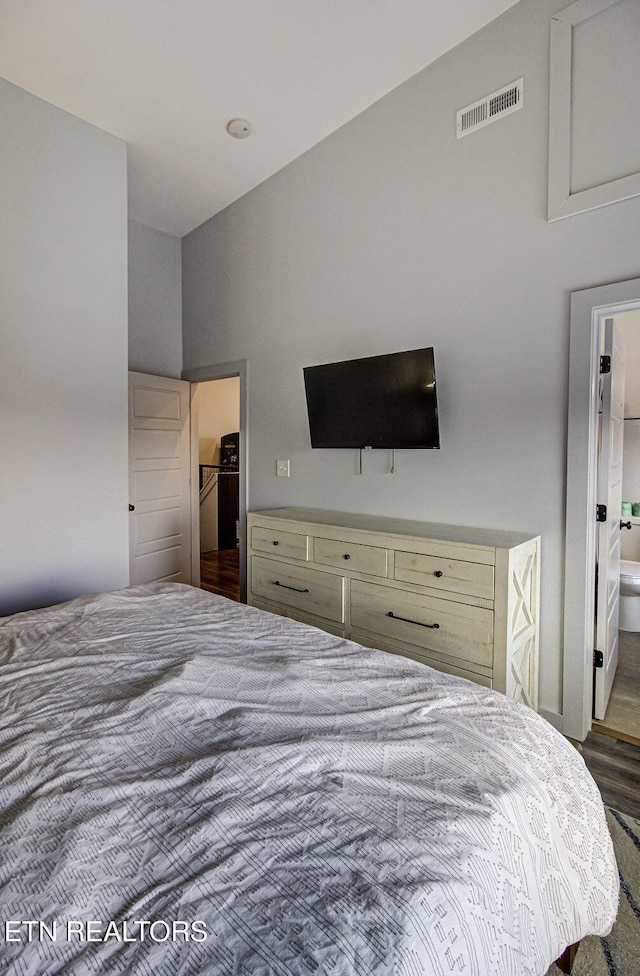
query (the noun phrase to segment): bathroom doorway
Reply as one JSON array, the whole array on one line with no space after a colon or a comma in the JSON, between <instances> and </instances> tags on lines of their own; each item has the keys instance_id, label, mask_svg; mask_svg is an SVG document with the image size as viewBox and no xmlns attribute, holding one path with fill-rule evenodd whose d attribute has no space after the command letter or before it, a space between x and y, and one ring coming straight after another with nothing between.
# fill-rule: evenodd
<instances>
[{"instance_id":1,"label":"bathroom doorway","mask_svg":"<svg viewBox=\"0 0 640 976\"><path fill-rule=\"evenodd\" d=\"M619 543L619 619L617 637L617 665L606 708L594 693L594 714L592 729L640 745L640 308L615 314L612 319L624 353L624 390L621 432L621 498ZM602 675L602 671L595 670L595 683ZM602 481L600 467L598 483Z\"/></svg>"},{"instance_id":2,"label":"bathroom doorway","mask_svg":"<svg viewBox=\"0 0 640 976\"><path fill-rule=\"evenodd\" d=\"M640 311L640 277L574 292L571 296L569 392L568 410L564 590L562 715L558 727L569 737L582 742L591 730L593 721L594 676L597 660L595 653L596 587L598 512L597 467L599 430L601 337L606 318Z\"/></svg>"}]
</instances>

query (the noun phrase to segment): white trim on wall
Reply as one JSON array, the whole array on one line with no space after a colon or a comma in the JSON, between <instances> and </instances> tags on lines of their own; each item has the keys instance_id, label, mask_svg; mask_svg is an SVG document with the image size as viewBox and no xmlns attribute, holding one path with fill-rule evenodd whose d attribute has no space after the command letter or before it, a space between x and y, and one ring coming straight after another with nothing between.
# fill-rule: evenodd
<instances>
[{"instance_id":1,"label":"white trim on wall","mask_svg":"<svg viewBox=\"0 0 640 976\"><path fill-rule=\"evenodd\" d=\"M567 450L567 478L565 550L563 689L563 733L582 742L591 728L592 719L595 571L598 388L601 322L605 317L640 308L640 278L572 293L571 301L569 399Z\"/></svg>"},{"instance_id":2,"label":"white trim on wall","mask_svg":"<svg viewBox=\"0 0 640 976\"><path fill-rule=\"evenodd\" d=\"M548 216L550 222L640 195L640 171L627 176L571 193L571 169L572 84L573 32L575 27L619 2L621 0L579 0L552 17L550 25L550 79Z\"/></svg>"}]
</instances>

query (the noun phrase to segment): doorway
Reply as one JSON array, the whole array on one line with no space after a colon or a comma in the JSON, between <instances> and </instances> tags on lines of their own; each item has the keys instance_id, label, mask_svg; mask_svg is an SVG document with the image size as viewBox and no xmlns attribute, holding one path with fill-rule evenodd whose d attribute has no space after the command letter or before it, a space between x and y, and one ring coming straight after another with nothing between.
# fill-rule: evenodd
<instances>
[{"instance_id":1,"label":"doorway","mask_svg":"<svg viewBox=\"0 0 640 976\"><path fill-rule=\"evenodd\" d=\"M197 424L198 450L199 535L195 539L200 555L200 588L240 601L239 562L239 478L240 379L238 375L194 384L192 395L192 423Z\"/></svg>"},{"instance_id":2,"label":"doorway","mask_svg":"<svg viewBox=\"0 0 640 976\"><path fill-rule=\"evenodd\" d=\"M605 319L640 311L640 278L573 293L571 303L571 321L567 468L567 503L565 549L563 702L563 732L569 737L583 741L592 727L594 672L594 622L596 617L595 594L597 539L596 507L599 501L597 492L601 345Z\"/></svg>"},{"instance_id":3,"label":"doorway","mask_svg":"<svg viewBox=\"0 0 640 976\"><path fill-rule=\"evenodd\" d=\"M620 529L619 534L620 571L618 575L618 586L620 613L617 635L617 665L610 694L605 708L600 707L596 696L592 729L640 746L640 592L637 605L635 596L628 594L637 586L632 581L640 568L640 309L621 313L612 317L625 360L623 380L624 389L621 446L621 499L618 511ZM596 682L602 673L601 669L596 671Z\"/></svg>"},{"instance_id":4,"label":"doorway","mask_svg":"<svg viewBox=\"0 0 640 976\"><path fill-rule=\"evenodd\" d=\"M192 507L192 584L199 587L204 579L206 589L246 602L246 516L248 500L248 366L245 359L233 362L202 367L183 371L183 378L191 383L191 446L192 468L191 483ZM201 540L201 480L211 496L204 521L204 534ZM219 509L227 507L222 523L218 517ZM236 460L230 464L229 460L234 452Z\"/></svg>"}]
</instances>

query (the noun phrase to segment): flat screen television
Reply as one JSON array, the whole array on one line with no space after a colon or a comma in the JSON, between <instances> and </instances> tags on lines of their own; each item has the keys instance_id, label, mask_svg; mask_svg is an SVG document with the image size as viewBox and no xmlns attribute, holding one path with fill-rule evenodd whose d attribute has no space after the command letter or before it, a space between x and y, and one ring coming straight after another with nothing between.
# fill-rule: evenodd
<instances>
[{"instance_id":1,"label":"flat screen television","mask_svg":"<svg viewBox=\"0 0 640 976\"><path fill-rule=\"evenodd\" d=\"M440 448L434 355L433 347L307 367L303 371L312 448L350 448L435 449Z\"/></svg>"}]
</instances>

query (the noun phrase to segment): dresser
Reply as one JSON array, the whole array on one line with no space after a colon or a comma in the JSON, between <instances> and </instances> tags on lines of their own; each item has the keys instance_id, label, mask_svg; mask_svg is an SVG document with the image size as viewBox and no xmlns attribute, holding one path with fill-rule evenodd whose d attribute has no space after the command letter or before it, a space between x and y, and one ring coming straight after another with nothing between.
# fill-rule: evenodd
<instances>
[{"instance_id":1,"label":"dresser","mask_svg":"<svg viewBox=\"0 0 640 976\"><path fill-rule=\"evenodd\" d=\"M362 644L407 656L447 673L458 675L499 691L536 709L537 695L539 596L539 538L516 532L481 529L312 509L284 508L248 514L248 602L254 606L303 621Z\"/></svg>"}]
</instances>

